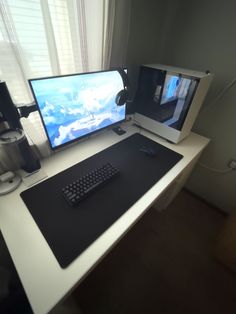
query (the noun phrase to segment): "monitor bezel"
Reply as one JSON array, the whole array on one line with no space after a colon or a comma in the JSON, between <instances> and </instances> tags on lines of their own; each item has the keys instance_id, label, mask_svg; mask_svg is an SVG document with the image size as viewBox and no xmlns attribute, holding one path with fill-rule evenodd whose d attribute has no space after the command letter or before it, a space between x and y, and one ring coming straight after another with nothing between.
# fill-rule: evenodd
<instances>
[{"instance_id":1,"label":"monitor bezel","mask_svg":"<svg viewBox=\"0 0 236 314\"><path fill-rule=\"evenodd\" d=\"M112 69L108 70L105 70L86 72L59 75L36 78L28 79L29 84L31 92L33 96L35 103L37 107L37 111L38 111L47 137L49 145L52 151L56 151L67 146L69 146L79 142L81 140L96 134L106 129L112 128L116 126L125 121L126 117L127 105L127 103L124 104L125 108L125 115L124 119L118 121L109 125L93 131L87 134L78 137L65 143L61 144L57 146L52 146L52 144L48 133L47 128L44 122L43 116L35 94L32 86L31 81L37 81L41 80L57 78L73 76L78 76L90 74L109 72L118 72L119 74L119 69ZM123 88L125 88L125 85L121 75L121 79L123 84ZM123 69L126 70L128 69Z\"/></svg>"}]
</instances>

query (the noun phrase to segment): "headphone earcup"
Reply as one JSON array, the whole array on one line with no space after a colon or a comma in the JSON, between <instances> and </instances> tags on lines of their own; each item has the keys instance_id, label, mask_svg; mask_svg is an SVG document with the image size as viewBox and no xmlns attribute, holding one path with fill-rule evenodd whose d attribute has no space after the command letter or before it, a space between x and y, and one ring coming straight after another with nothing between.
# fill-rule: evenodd
<instances>
[{"instance_id":1,"label":"headphone earcup","mask_svg":"<svg viewBox=\"0 0 236 314\"><path fill-rule=\"evenodd\" d=\"M123 106L126 102L128 98L128 91L124 89L120 91L119 91L117 95L116 96L115 101L118 106Z\"/></svg>"}]
</instances>

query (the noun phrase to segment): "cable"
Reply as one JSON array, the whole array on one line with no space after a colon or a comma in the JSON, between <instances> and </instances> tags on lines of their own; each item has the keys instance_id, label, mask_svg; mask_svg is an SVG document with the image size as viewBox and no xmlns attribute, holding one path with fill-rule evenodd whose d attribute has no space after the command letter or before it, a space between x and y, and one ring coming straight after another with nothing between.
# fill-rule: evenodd
<instances>
[{"instance_id":1,"label":"cable","mask_svg":"<svg viewBox=\"0 0 236 314\"><path fill-rule=\"evenodd\" d=\"M233 87L236 82L236 78L235 78L227 84L222 90L222 91L218 93L218 95L207 104L203 109L203 111L204 111L216 103ZM221 174L225 174L233 171L235 169L230 168L224 169L219 169L208 167L208 166L203 164L200 162L198 162L199 165L204 168L210 171Z\"/></svg>"},{"instance_id":2,"label":"cable","mask_svg":"<svg viewBox=\"0 0 236 314\"><path fill-rule=\"evenodd\" d=\"M231 168L225 169L219 170L221 169L212 168L208 166L203 164L204 163L198 162L199 165L204 168L210 171L221 174L225 174L233 171L233 169Z\"/></svg>"},{"instance_id":3,"label":"cable","mask_svg":"<svg viewBox=\"0 0 236 314\"><path fill-rule=\"evenodd\" d=\"M236 78L234 78L231 82L230 81L217 96L206 105L203 109L204 110L210 107L214 104L220 99L233 87L236 82Z\"/></svg>"}]
</instances>

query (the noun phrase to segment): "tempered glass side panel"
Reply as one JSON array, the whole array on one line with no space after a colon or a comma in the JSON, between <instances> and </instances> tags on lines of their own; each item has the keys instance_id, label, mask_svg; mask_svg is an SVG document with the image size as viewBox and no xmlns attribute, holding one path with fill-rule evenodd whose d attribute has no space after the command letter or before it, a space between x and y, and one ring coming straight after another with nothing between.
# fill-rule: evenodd
<instances>
[{"instance_id":1,"label":"tempered glass side panel","mask_svg":"<svg viewBox=\"0 0 236 314\"><path fill-rule=\"evenodd\" d=\"M137 91L135 99L136 112L177 130L181 130L196 90L199 80L197 78L184 75L180 73L173 73L168 71L141 66Z\"/></svg>"}]
</instances>

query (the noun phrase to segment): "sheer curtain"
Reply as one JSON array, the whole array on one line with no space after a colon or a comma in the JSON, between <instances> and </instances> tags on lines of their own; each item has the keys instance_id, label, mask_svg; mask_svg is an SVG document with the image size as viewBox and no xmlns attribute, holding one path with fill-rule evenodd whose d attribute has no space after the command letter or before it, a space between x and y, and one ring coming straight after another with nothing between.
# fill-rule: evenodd
<instances>
[{"instance_id":1,"label":"sheer curtain","mask_svg":"<svg viewBox=\"0 0 236 314\"><path fill-rule=\"evenodd\" d=\"M0 80L6 81L13 100L16 105L27 104L33 101L32 96L26 79L32 78L105 69L109 67L110 62L113 30L115 11L115 0L0 0ZM49 154L46 136L38 112L33 112L28 119L22 118L21 121L28 136L29 140L36 144L42 157Z\"/></svg>"}]
</instances>

